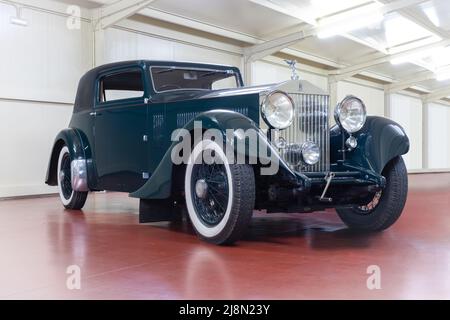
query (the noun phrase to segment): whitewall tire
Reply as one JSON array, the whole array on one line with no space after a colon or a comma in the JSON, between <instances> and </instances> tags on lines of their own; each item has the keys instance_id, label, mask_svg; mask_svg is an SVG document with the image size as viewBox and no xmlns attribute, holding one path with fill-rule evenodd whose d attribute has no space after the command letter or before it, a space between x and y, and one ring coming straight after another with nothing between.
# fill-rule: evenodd
<instances>
[{"instance_id":1,"label":"whitewall tire","mask_svg":"<svg viewBox=\"0 0 450 320\"><path fill-rule=\"evenodd\" d=\"M58 189L60 199L65 208L70 209L76 210L80 210L84 205L86 201L87 197L87 192L80 192L72 190L71 164L71 160L69 150L67 146L63 146L59 154L58 161L57 171Z\"/></svg>"},{"instance_id":2,"label":"whitewall tire","mask_svg":"<svg viewBox=\"0 0 450 320\"><path fill-rule=\"evenodd\" d=\"M381 231L386 229L396 222L402 213L407 199L408 187L408 173L403 158L399 156L390 161L386 166L382 173L386 180L386 186L383 190L376 193L368 204L361 206L355 206L351 208L337 208L336 211L343 222L348 226L353 229L364 231Z\"/></svg>"},{"instance_id":3,"label":"whitewall tire","mask_svg":"<svg viewBox=\"0 0 450 320\"><path fill-rule=\"evenodd\" d=\"M195 145L186 166L185 181L185 193L187 210L193 226L199 237L208 242L216 244L230 244L238 240L244 232L251 218L255 200L255 181L253 169L250 165L242 164L229 164L221 146L212 140L202 140ZM205 151L212 152L219 161L209 165L202 159Z\"/></svg>"}]
</instances>

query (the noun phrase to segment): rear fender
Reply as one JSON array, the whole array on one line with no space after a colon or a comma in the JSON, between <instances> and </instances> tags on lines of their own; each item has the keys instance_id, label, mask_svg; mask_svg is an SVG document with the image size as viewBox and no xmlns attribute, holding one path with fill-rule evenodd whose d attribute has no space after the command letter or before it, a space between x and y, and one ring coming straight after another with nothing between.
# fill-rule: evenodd
<instances>
[{"instance_id":1,"label":"rear fender","mask_svg":"<svg viewBox=\"0 0 450 320\"><path fill-rule=\"evenodd\" d=\"M90 177L90 173L92 174L93 170L92 170L91 151L86 138L83 139L83 134L77 130L72 128L68 128L61 131L55 139L52 150L48 166L45 183L51 186L57 186L57 170L59 154L64 145L68 147L71 159L72 159L72 171L73 179L72 179L74 190L79 191L88 191Z\"/></svg>"}]
</instances>

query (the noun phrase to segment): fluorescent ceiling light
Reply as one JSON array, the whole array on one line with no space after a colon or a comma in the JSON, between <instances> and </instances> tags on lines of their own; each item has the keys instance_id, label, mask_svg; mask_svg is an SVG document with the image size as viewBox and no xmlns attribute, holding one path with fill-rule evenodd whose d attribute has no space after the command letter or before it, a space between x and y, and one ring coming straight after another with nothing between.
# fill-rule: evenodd
<instances>
[{"instance_id":1,"label":"fluorescent ceiling light","mask_svg":"<svg viewBox=\"0 0 450 320\"><path fill-rule=\"evenodd\" d=\"M438 81L442 81L449 80L450 78L450 71L446 71L448 72L441 72L435 73L436 80Z\"/></svg>"},{"instance_id":2,"label":"fluorescent ceiling light","mask_svg":"<svg viewBox=\"0 0 450 320\"><path fill-rule=\"evenodd\" d=\"M437 81L442 81L449 80L450 78L450 67L448 66L446 66L446 67L438 69L435 73L435 77Z\"/></svg>"},{"instance_id":3,"label":"fluorescent ceiling light","mask_svg":"<svg viewBox=\"0 0 450 320\"><path fill-rule=\"evenodd\" d=\"M383 19L383 15L380 13L374 14L368 16L358 17L332 25L322 29L320 29L317 35L320 38L326 38L341 34L347 33L351 31L368 27L380 23Z\"/></svg>"},{"instance_id":4,"label":"fluorescent ceiling light","mask_svg":"<svg viewBox=\"0 0 450 320\"><path fill-rule=\"evenodd\" d=\"M28 22L27 21L17 17L11 17L10 22L12 24L18 25L21 26L28 26Z\"/></svg>"},{"instance_id":5,"label":"fluorescent ceiling light","mask_svg":"<svg viewBox=\"0 0 450 320\"><path fill-rule=\"evenodd\" d=\"M21 26L27 26L28 24L28 22L26 20L22 19L21 15L21 11L22 7L14 5L14 6L16 9L16 16L10 18L10 23L13 24Z\"/></svg>"},{"instance_id":6,"label":"fluorescent ceiling light","mask_svg":"<svg viewBox=\"0 0 450 320\"><path fill-rule=\"evenodd\" d=\"M378 3L373 3L368 5L326 18L320 19L317 36L320 38L326 38L337 35L347 33L354 30L370 27L380 23L384 18L381 7Z\"/></svg>"},{"instance_id":7,"label":"fluorescent ceiling light","mask_svg":"<svg viewBox=\"0 0 450 320\"><path fill-rule=\"evenodd\" d=\"M423 10L427 17L436 27L440 27L440 20L435 7L433 6L431 6L424 9Z\"/></svg>"}]
</instances>

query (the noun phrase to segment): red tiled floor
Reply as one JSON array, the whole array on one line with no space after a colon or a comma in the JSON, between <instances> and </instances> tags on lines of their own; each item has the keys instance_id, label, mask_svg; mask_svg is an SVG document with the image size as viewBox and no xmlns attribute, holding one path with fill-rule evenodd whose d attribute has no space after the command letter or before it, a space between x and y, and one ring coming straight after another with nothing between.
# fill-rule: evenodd
<instances>
[{"instance_id":1,"label":"red tiled floor","mask_svg":"<svg viewBox=\"0 0 450 320\"><path fill-rule=\"evenodd\" d=\"M232 247L218 247L201 242L195 236L188 223L162 223L139 225L137 216L138 202L124 194L91 194L83 213L64 211L56 197L35 199L0 201L0 299L26 298L64 299L271 299L348 298L352 299L413 298L450 298L450 174L410 175L410 192L404 214L392 228L380 234L354 234L347 229L333 211L308 214L256 214L244 240ZM381 269L381 290L368 290L366 286L368 265L378 265ZM81 269L81 290L68 290L66 268L70 265L78 265Z\"/></svg>"}]
</instances>

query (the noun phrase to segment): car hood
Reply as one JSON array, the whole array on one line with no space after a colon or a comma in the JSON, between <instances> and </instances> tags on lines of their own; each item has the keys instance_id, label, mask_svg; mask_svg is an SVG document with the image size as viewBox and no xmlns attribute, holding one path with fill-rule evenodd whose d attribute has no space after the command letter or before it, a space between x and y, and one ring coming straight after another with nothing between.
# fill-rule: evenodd
<instances>
[{"instance_id":1,"label":"car hood","mask_svg":"<svg viewBox=\"0 0 450 320\"><path fill-rule=\"evenodd\" d=\"M287 93L299 93L322 94L326 94L324 91L317 87L306 81L298 80L290 80L288 81L272 84L256 86L244 87L235 89L217 90L208 92L204 97L214 97L247 94L254 94L252 93L265 94L277 90L283 91Z\"/></svg>"},{"instance_id":2,"label":"car hood","mask_svg":"<svg viewBox=\"0 0 450 320\"><path fill-rule=\"evenodd\" d=\"M262 95L267 94L273 91L280 90L289 93L297 93L326 94L324 91L308 82L300 80L291 80L284 82L266 85L252 86L232 89L212 90L214 91L206 90L176 90L160 93L154 97L158 100L166 102L171 102L183 100L202 99L206 99L245 95L257 94Z\"/></svg>"}]
</instances>

